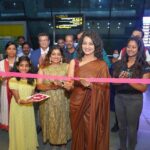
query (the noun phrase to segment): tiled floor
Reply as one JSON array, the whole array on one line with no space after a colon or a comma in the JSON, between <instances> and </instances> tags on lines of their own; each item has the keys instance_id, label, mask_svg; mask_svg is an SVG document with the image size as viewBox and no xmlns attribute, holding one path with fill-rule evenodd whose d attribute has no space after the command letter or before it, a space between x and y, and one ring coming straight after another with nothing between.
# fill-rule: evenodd
<instances>
[{"instance_id":1,"label":"tiled floor","mask_svg":"<svg viewBox=\"0 0 150 150\"><path fill-rule=\"evenodd\" d=\"M138 143L136 149L137 150L150 150L150 86L149 89L144 95L144 100L143 111L141 115L140 122L140 124L138 134ZM4 131L0 130L0 150L8 150L8 133ZM110 150L118 150L119 146L119 144L118 133L110 133ZM49 150L52 148L49 145L49 144L44 145L42 142L42 135L40 134L38 135L39 141L39 150ZM113 125L114 121L114 115L112 112L111 115L110 128ZM67 145L67 149L70 150L70 146L71 142L70 141Z\"/></svg>"}]
</instances>

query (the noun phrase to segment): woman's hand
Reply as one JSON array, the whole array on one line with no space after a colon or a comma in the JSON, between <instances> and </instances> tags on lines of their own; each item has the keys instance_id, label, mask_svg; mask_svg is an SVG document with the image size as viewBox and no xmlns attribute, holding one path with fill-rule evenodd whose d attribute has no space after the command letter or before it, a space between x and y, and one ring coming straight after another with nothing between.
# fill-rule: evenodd
<instances>
[{"instance_id":1,"label":"woman's hand","mask_svg":"<svg viewBox=\"0 0 150 150\"><path fill-rule=\"evenodd\" d=\"M61 87L62 87L62 83L65 83L58 80L56 80L52 83L54 83L54 85Z\"/></svg>"},{"instance_id":2,"label":"woman's hand","mask_svg":"<svg viewBox=\"0 0 150 150\"><path fill-rule=\"evenodd\" d=\"M129 72L125 71L122 71L119 76L119 78L129 78Z\"/></svg>"},{"instance_id":3,"label":"woman's hand","mask_svg":"<svg viewBox=\"0 0 150 150\"><path fill-rule=\"evenodd\" d=\"M67 82L63 82L63 86L62 87L69 91L70 90L74 87L73 86L74 81L65 81Z\"/></svg>"},{"instance_id":4,"label":"woman's hand","mask_svg":"<svg viewBox=\"0 0 150 150\"><path fill-rule=\"evenodd\" d=\"M11 77L1 77L1 81L3 82L10 78Z\"/></svg>"},{"instance_id":5,"label":"woman's hand","mask_svg":"<svg viewBox=\"0 0 150 150\"><path fill-rule=\"evenodd\" d=\"M80 79L81 84L85 87L90 87L91 85L91 83L85 79L80 78L82 79Z\"/></svg>"},{"instance_id":6,"label":"woman's hand","mask_svg":"<svg viewBox=\"0 0 150 150\"><path fill-rule=\"evenodd\" d=\"M39 83L41 84L37 84L37 89L44 91L52 90L56 90L60 87L59 86L54 84L55 83L49 83L43 84L45 83Z\"/></svg>"}]
</instances>

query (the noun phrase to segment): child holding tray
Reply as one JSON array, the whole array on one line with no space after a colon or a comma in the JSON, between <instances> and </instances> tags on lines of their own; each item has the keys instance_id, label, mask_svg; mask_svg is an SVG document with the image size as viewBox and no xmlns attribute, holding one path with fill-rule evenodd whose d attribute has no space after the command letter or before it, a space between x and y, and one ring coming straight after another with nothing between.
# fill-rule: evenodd
<instances>
[{"instance_id":1,"label":"child holding tray","mask_svg":"<svg viewBox=\"0 0 150 150\"><path fill-rule=\"evenodd\" d=\"M36 130L34 112L32 101L32 99L30 100L26 98L30 96L34 93L34 91L36 84L35 80L30 78L24 78L14 77L9 80L9 87L11 90L13 96L12 96L10 108L9 127L9 150L36 150L38 145ZM16 72L25 73L31 73L31 66L30 59L27 57L23 56L19 58L19 59L16 63Z\"/></svg>"}]
</instances>

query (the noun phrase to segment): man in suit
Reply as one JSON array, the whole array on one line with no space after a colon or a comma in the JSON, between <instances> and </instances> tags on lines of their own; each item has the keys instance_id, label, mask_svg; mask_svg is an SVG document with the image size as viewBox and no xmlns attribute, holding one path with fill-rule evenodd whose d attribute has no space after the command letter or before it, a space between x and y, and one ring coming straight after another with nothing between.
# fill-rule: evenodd
<instances>
[{"instance_id":1,"label":"man in suit","mask_svg":"<svg viewBox=\"0 0 150 150\"><path fill-rule=\"evenodd\" d=\"M33 65L35 69L35 72L39 71L38 70L39 65L41 64L49 50L50 40L49 35L46 33L39 33L38 37L39 47L39 48L31 52L31 54L30 58Z\"/></svg>"}]
</instances>

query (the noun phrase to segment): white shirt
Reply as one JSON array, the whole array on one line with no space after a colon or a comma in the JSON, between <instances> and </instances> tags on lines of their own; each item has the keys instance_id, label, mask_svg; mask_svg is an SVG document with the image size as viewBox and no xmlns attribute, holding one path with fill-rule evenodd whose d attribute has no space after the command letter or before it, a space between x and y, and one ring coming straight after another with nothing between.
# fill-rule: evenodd
<instances>
[{"instance_id":1,"label":"white shirt","mask_svg":"<svg viewBox=\"0 0 150 150\"><path fill-rule=\"evenodd\" d=\"M121 60L122 54L122 50L121 50L119 55L118 60Z\"/></svg>"},{"instance_id":2,"label":"white shirt","mask_svg":"<svg viewBox=\"0 0 150 150\"><path fill-rule=\"evenodd\" d=\"M146 61L149 62L150 62L150 55L148 50L146 50L145 53L146 57Z\"/></svg>"},{"instance_id":3,"label":"white shirt","mask_svg":"<svg viewBox=\"0 0 150 150\"><path fill-rule=\"evenodd\" d=\"M44 50L41 48L40 47L41 51L41 56L44 56L45 57L49 50L49 46L46 50Z\"/></svg>"},{"instance_id":4,"label":"white shirt","mask_svg":"<svg viewBox=\"0 0 150 150\"><path fill-rule=\"evenodd\" d=\"M44 50L41 48L40 47L41 52L41 56L40 56L39 61L38 68L40 64L41 65L43 62L45 58L45 57L47 54L49 50L49 46L48 48Z\"/></svg>"}]
</instances>

